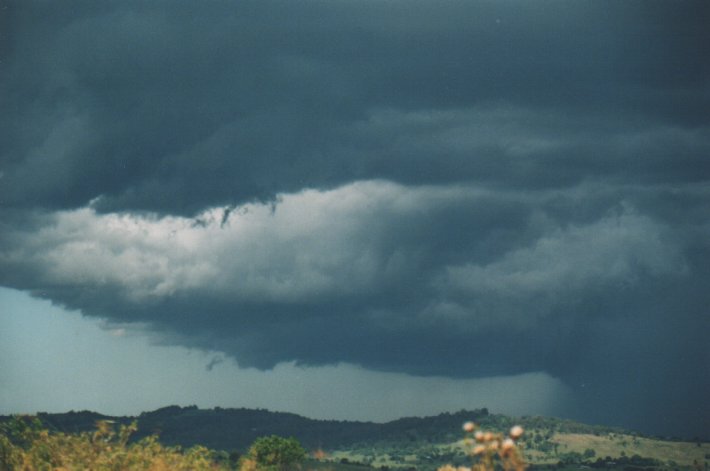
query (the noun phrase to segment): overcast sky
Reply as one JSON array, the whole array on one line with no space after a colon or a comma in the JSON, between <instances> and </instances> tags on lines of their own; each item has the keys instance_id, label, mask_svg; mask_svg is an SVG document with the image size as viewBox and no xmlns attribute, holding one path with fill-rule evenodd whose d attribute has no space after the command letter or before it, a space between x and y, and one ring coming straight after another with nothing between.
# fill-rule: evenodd
<instances>
[{"instance_id":1,"label":"overcast sky","mask_svg":"<svg viewBox=\"0 0 710 471\"><path fill-rule=\"evenodd\" d=\"M710 381L710 65L710 8L702 2L372 0L161 2L65 2L0 0L0 380L0 413L79 409L131 414L169 404L263 407L313 416L378 420L484 406L505 413L557 415L667 435L708 435Z\"/></svg>"}]
</instances>

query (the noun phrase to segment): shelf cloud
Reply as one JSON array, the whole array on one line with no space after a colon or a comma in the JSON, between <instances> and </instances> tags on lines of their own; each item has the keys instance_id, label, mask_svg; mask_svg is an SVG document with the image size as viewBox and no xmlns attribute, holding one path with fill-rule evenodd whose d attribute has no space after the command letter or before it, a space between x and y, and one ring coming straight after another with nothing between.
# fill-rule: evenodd
<instances>
[{"instance_id":1,"label":"shelf cloud","mask_svg":"<svg viewBox=\"0 0 710 471\"><path fill-rule=\"evenodd\" d=\"M447 378L477 378L545 372L571 389L576 417L652 430L700 429L710 419L704 398L709 386L707 342L710 272L710 95L708 91L708 11L701 2L653 3L392 1L268 1L195 5L190 2L76 2L73 7L45 2L10 2L0 17L0 31L8 38L0 52L0 283L125 328L144 328L156 341L220 352L243 366L269 370L282 363L317 366L347 363L374 370ZM672 418L653 413L665 407L675 411ZM209 370L224 359L214 355Z\"/></svg>"}]
</instances>

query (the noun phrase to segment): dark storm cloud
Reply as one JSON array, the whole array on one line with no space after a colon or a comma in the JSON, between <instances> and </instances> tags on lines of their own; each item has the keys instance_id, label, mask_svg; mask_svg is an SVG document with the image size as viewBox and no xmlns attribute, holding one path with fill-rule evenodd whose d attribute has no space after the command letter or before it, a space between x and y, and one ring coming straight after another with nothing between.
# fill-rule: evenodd
<instances>
[{"instance_id":1,"label":"dark storm cloud","mask_svg":"<svg viewBox=\"0 0 710 471\"><path fill-rule=\"evenodd\" d=\"M494 191L468 186L405 187L382 181L359 182L326 192L312 190L280 196L275 204L255 204L211 210L192 218L98 213L89 208L55 213L29 232L3 223L0 258L4 268L0 282L119 323L142 322L163 342L226 352L245 366L268 368L286 360L311 365L348 362L388 371L470 378L545 370L577 389L590 420L623 420L632 426L688 432L689 417L707 417L702 398L708 384L704 335L707 328L708 230L708 188L675 190L698 220L671 221L659 214L638 209L650 188L583 185L568 190ZM650 416L647 411L673 403L672 416ZM631 399L638 411L628 409Z\"/></svg>"},{"instance_id":2,"label":"dark storm cloud","mask_svg":"<svg viewBox=\"0 0 710 471\"><path fill-rule=\"evenodd\" d=\"M215 204L231 204L309 187L332 187L355 179L384 178L404 183L429 183L474 180L492 184L557 185L619 173L640 178L667 179L692 167L694 179L708 177L707 140L698 137L707 129L707 61L701 60L708 38L703 3L668 4L647 2L617 4L582 2L361 2L214 2L196 8L192 2L142 2L53 4L45 2L11 2L3 12L10 26L3 58L2 184L0 197L6 206L76 208L102 195L101 210L145 209L187 215ZM653 135L653 145L644 140L644 132Z\"/></svg>"},{"instance_id":3,"label":"dark storm cloud","mask_svg":"<svg viewBox=\"0 0 710 471\"><path fill-rule=\"evenodd\" d=\"M708 115L707 9L701 2L377 2L261 2L147 3L11 2L0 14L8 27L0 53L0 202L0 283L118 323L140 322L164 342L222 351L246 366L268 368L284 360L316 365L349 361L372 369L466 377L545 371L565 381L578 394L578 413L592 420L615 421L649 430L699 433L709 418L704 398L709 386L706 344L710 249L710 126ZM673 414L651 414L667 406Z\"/></svg>"}]
</instances>

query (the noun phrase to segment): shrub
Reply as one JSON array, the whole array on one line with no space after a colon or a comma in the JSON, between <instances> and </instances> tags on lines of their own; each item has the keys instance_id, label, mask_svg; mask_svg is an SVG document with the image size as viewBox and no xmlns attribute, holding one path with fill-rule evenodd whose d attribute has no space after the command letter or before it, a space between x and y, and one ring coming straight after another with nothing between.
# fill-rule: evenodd
<instances>
[{"instance_id":1,"label":"shrub","mask_svg":"<svg viewBox=\"0 0 710 471\"><path fill-rule=\"evenodd\" d=\"M295 438L285 438L274 435L271 436L258 438L252 445L249 450L246 458L242 460L241 471L288 471L300 468L300 465L306 457L306 451Z\"/></svg>"},{"instance_id":2,"label":"shrub","mask_svg":"<svg viewBox=\"0 0 710 471\"><path fill-rule=\"evenodd\" d=\"M52 470L57 471L83 470L88 469L97 471L142 470L156 471L179 470L205 470L226 469L214 461L211 451L201 446L197 446L184 451L177 447L165 447L159 443L156 436L147 437L137 442L129 444L129 438L137 428L135 422L129 425L121 425L116 432L113 422L99 421L94 433L67 434L59 432L51 432L41 427L41 423L36 419L19 417L0 425L0 469L10 471Z\"/></svg>"},{"instance_id":3,"label":"shrub","mask_svg":"<svg viewBox=\"0 0 710 471\"><path fill-rule=\"evenodd\" d=\"M437 471L495 471L498 466L507 471L524 471L526 467L522 454L517 444L517 440L523 435L523 428L516 425L510 429L508 436L502 434L479 430L477 425L472 422L467 422L462 426L466 436L464 442L469 448L469 453L473 461L471 468L463 467L456 468L450 465L443 466Z\"/></svg>"}]
</instances>

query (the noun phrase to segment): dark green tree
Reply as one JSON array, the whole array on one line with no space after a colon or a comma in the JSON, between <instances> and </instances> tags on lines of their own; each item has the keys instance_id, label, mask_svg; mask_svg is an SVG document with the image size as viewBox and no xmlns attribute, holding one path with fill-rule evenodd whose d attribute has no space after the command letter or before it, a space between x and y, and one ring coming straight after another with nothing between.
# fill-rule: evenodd
<instances>
[{"instance_id":1,"label":"dark green tree","mask_svg":"<svg viewBox=\"0 0 710 471\"><path fill-rule=\"evenodd\" d=\"M241 469L254 469L258 471L292 471L300 468L300 465L306 457L306 451L295 438L285 438L274 435L256 439L248 451L246 465Z\"/></svg>"}]
</instances>

